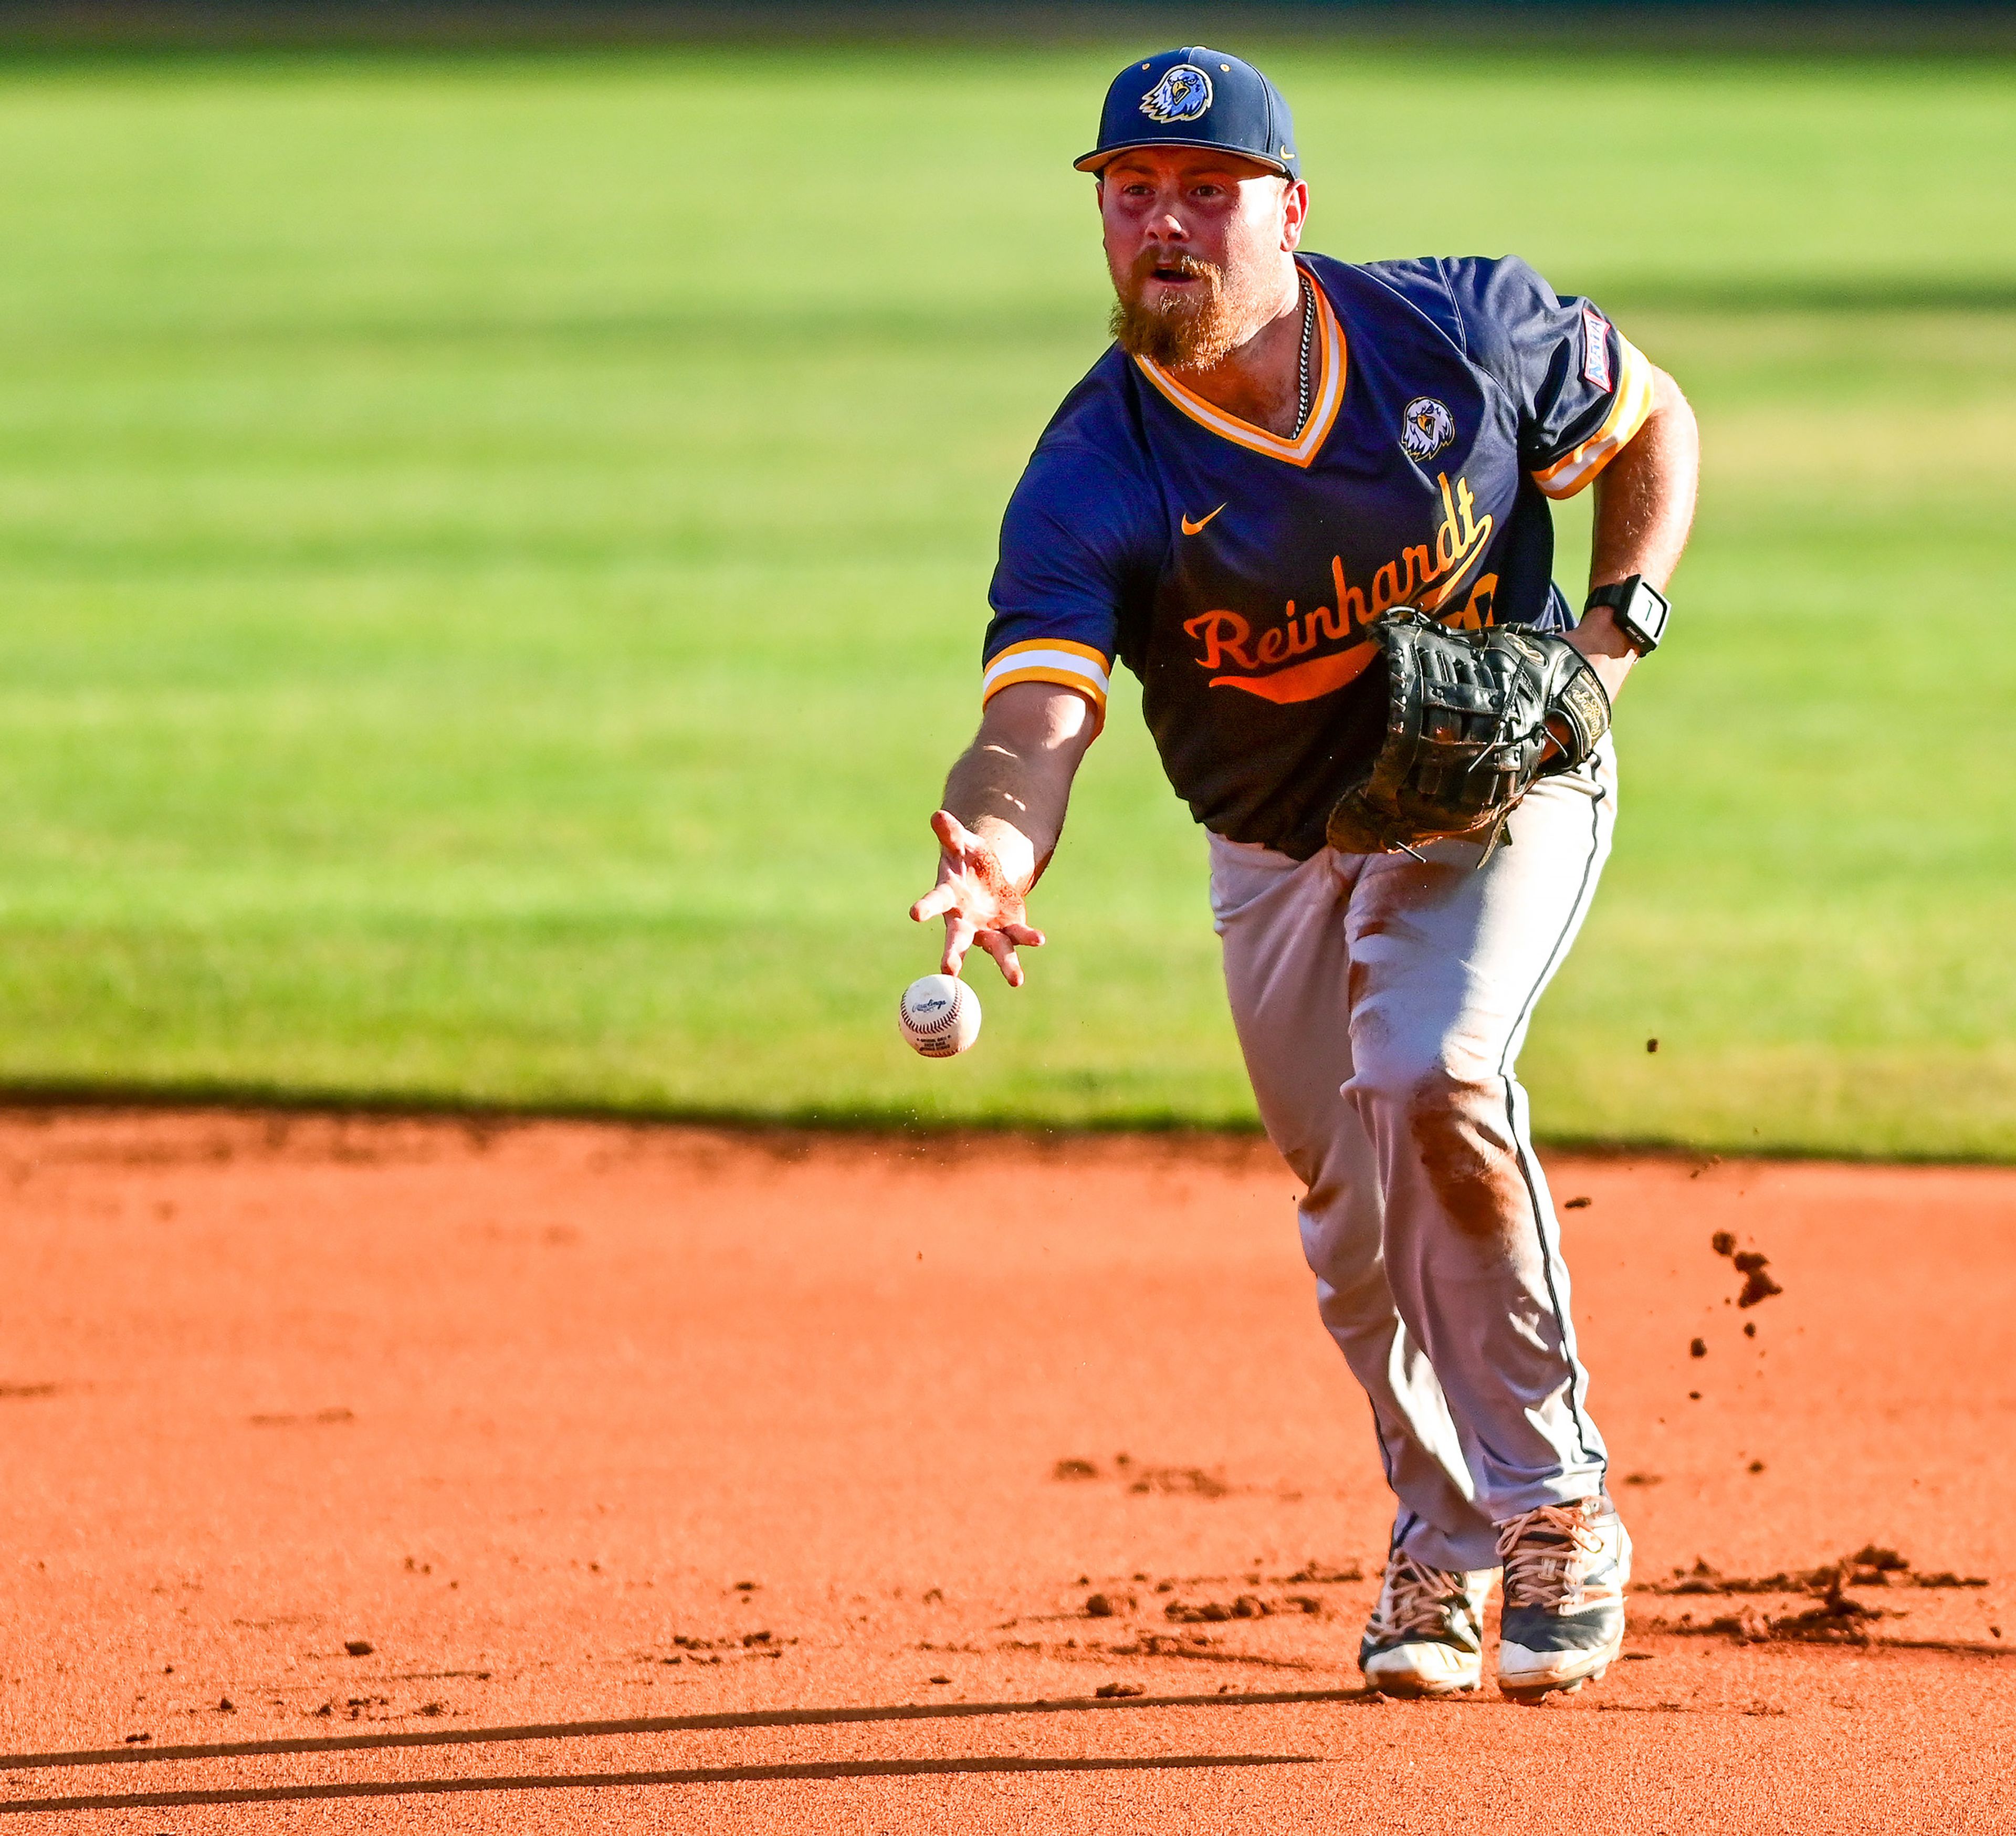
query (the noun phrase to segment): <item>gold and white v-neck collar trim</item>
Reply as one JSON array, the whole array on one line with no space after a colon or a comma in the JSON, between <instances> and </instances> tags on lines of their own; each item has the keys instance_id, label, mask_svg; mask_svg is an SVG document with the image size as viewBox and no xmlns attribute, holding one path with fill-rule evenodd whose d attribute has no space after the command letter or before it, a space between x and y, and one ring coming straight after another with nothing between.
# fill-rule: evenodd
<instances>
[{"instance_id":1,"label":"gold and white v-neck collar trim","mask_svg":"<svg viewBox=\"0 0 2016 1836\"><path fill-rule=\"evenodd\" d=\"M1187 389L1166 369L1145 356L1134 359L1143 375L1179 412L1211 431L1247 449L1305 469L1314 459L1334 428L1344 393L1348 354L1342 328L1321 286L1312 279L1312 290L1319 317L1321 378L1309 422L1298 437L1293 440L1274 434L1229 413Z\"/></svg>"}]
</instances>

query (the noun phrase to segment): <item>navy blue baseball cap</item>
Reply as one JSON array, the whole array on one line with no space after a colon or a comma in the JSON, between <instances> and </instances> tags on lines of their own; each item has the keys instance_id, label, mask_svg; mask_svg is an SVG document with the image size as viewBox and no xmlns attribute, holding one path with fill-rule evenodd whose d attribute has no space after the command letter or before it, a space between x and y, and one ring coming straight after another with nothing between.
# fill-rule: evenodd
<instances>
[{"instance_id":1,"label":"navy blue baseball cap","mask_svg":"<svg viewBox=\"0 0 2016 1836\"><path fill-rule=\"evenodd\" d=\"M1233 56L1198 45L1164 52L1124 69L1109 88L1102 112L1096 146L1074 162L1077 170L1096 171L1119 152L1147 146L1195 146L1237 154L1299 181L1299 161L1289 108L1277 89L1257 68Z\"/></svg>"}]
</instances>

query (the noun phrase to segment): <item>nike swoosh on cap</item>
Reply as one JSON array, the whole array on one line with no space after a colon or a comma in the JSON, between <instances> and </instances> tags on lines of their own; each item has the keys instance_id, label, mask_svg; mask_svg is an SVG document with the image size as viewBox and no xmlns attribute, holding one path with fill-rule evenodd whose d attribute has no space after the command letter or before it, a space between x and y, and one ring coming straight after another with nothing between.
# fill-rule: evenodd
<instances>
[{"instance_id":1,"label":"nike swoosh on cap","mask_svg":"<svg viewBox=\"0 0 2016 1836\"><path fill-rule=\"evenodd\" d=\"M1197 534L1227 506L1222 502L1197 521L1193 522L1186 514L1181 517L1182 531L1186 536L1193 536Z\"/></svg>"}]
</instances>

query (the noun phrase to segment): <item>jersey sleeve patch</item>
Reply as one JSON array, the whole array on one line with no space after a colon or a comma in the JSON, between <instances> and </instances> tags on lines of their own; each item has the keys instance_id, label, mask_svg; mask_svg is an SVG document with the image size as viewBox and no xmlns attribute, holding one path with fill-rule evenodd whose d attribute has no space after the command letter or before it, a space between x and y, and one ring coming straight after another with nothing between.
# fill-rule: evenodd
<instances>
[{"instance_id":1,"label":"jersey sleeve patch","mask_svg":"<svg viewBox=\"0 0 2016 1836\"><path fill-rule=\"evenodd\" d=\"M1040 638L1009 645L988 660L983 670L982 706L1002 689L1024 681L1045 682L1076 690L1089 697L1103 724L1110 683L1111 658L1096 647L1064 639Z\"/></svg>"},{"instance_id":2,"label":"jersey sleeve patch","mask_svg":"<svg viewBox=\"0 0 2016 1836\"><path fill-rule=\"evenodd\" d=\"M1575 495L1636 435L1651 412L1655 398L1652 366L1627 339L1615 333L1618 357L1618 374L1610 409L1597 431L1550 465L1531 474L1542 491L1552 499L1564 499ZM1589 372L1600 351L1604 373L1607 373L1610 327L1591 308L1585 308L1585 329L1589 337L1591 354L1585 358L1585 377L1594 386L1597 380ZM1587 324L1592 318L1601 329L1601 336Z\"/></svg>"},{"instance_id":3,"label":"jersey sleeve patch","mask_svg":"<svg viewBox=\"0 0 2016 1836\"><path fill-rule=\"evenodd\" d=\"M1593 305L1584 304L1582 312L1584 348L1583 377L1590 386L1607 394L1612 387L1609 344L1610 325Z\"/></svg>"}]
</instances>

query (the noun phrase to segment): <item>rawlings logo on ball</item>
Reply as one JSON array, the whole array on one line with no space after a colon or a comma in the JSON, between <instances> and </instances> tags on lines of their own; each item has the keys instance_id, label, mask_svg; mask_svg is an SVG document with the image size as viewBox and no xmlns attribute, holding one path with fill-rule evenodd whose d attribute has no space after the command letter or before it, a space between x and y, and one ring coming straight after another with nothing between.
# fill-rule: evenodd
<instances>
[{"instance_id":1,"label":"rawlings logo on ball","mask_svg":"<svg viewBox=\"0 0 2016 1836\"><path fill-rule=\"evenodd\" d=\"M981 1011L977 995L963 982L948 974L938 974L919 978L905 990L899 1005L899 1027L905 1038L920 1055L934 1059L955 1057L968 1049L979 1035Z\"/></svg>"},{"instance_id":2,"label":"rawlings logo on ball","mask_svg":"<svg viewBox=\"0 0 2016 1836\"><path fill-rule=\"evenodd\" d=\"M1197 120L1211 108L1214 97L1209 75L1193 65L1185 63L1171 67L1140 103L1140 112L1158 123L1171 124Z\"/></svg>"},{"instance_id":3,"label":"rawlings logo on ball","mask_svg":"<svg viewBox=\"0 0 2016 1836\"><path fill-rule=\"evenodd\" d=\"M1426 397L1413 399L1404 409L1399 444L1408 457L1420 463L1433 457L1452 443L1456 435L1453 416L1447 407L1438 400Z\"/></svg>"}]
</instances>

